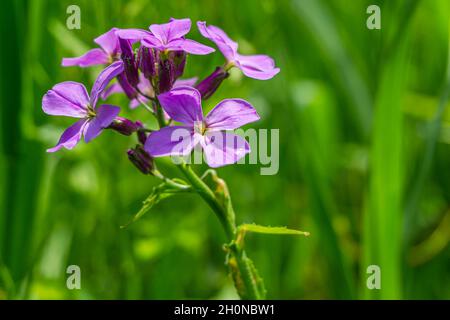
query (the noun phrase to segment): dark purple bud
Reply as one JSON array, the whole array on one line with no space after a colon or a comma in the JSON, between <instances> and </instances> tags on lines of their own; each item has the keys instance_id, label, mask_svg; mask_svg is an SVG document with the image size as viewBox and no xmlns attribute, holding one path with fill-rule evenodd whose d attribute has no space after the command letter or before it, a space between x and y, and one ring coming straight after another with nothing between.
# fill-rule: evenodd
<instances>
[{"instance_id":1,"label":"dark purple bud","mask_svg":"<svg viewBox=\"0 0 450 320\"><path fill-rule=\"evenodd\" d=\"M157 70L159 58L159 51L149 48L142 46L139 48L138 55L138 64L139 68L146 78L149 79L156 76L157 74Z\"/></svg>"},{"instance_id":2,"label":"dark purple bud","mask_svg":"<svg viewBox=\"0 0 450 320\"><path fill-rule=\"evenodd\" d=\"M124 92L130 100L136 98L137 94L137 92L131 85L128 81L127 78L124 73L122 73L117 76L117 78L118 82L122 88Z\"/></svg>"},{"instance_id":3,"label":"dark purple bud","mask_svg":"<svg viewBox=\"0 0 450 320\"><path fill-rule=\"evenodd\" d=\"M128 136L135 132L139 129L139 126L134 122L128 119L121 117L116 117L112 123L110 124L108 128L112 129L124 135Z\"/></svg>"},{"instance_id":4,"label":"dark purple bud","mask_svg":"<svg viewBox=\"0 0 450 320\"><path fill-rule=\"evenodd\" d=\"M159 93L161 93L169 91L172 87L175 81L175 66L172 59L165 59L160 61L159 68Z\"/></svg>"},{"instance_id":5,"label":"dark purple bud","mask_svg":"<svg viewBox=\"0 0 450 320\"><path fill-rule=\"evenodd\" d=\"M147 134L144 129L144 127L141 121L140 122L139 120L134 123L138 126L137 134L138 138L138 141L144 146L147 139Z\"/></svg>"},{"instance_id":6,"label":"dark purple bud","mask_svg":"<svg viewBox=\"0 0 450 320\"><path fill-rule=\"evenodd\" d=\"M176 79L182 76L184 72L184 67L185 69L187 54L183 51L174 51L170 53L170 59L172 59L174 64L175 72L175 79Z\"/></svg>"},{"instance_id":7,"label":"dark purple bud","mask_svg":"<svg viewBox=\"0 0 450 320\"><path fill-rule=\"evenodd\" d=\"M143 173L146 174L151 174L155 167L154 168L154 163L153 159L144 149L142 145L138 145L133 149L129 149L127 152L129 160Z\"/></svg>"},{"instance_id":8,"label":"dark purple bud","mask_svg":"<svg viewBox=\"0 0 450 320\"><path fill-rule=\"evenodd\" d=\"M229 75L229 74L225 69L221 67L217 67L213 73L212 73L206 78L199 83L196 87L197 90L201 93L202 99L206 100L207 99L214 94L214 93L218 88L224 79L226 79Z\"/></svg>"},{"instance_id":9,"label":"dark purple bud","mask_svg":"<svg viewBox=\"0 0 450 320\"><path fill-rule=\"evenodd\" d=\"M119 42L121 49L121 58L124 64L124 71L126 75L128 81L131 86L136 86L139 82L139 80L136 60L133 51L130 41L123 39L119 38Z\"/></svg>"}]
</instances>

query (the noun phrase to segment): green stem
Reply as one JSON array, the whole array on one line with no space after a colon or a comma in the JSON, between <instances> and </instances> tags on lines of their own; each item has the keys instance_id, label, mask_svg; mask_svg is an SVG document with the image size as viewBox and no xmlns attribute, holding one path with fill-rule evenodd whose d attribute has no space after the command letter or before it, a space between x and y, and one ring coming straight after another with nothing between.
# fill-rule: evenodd
<instances>
[{"instance_id":1,"label":"green stem","mask_svg":"<svg viewBox=\"0 0 450 320\"><path fill-rule=\"evenodd\" d=\"M225 208L218 202L216 197L213 192L187 164L182 164L178 166L191 184L197 192L208 204L212 208L216 215L219 219L224 229L227 236L228 241L233 241L236 230L235 226L228 217L229 215L235 213L226 212Z\"/></svg>"},{"instance_id":2,"label":"green stem","mask_svg":"<svg viewBox=\"0 0 450 320\"><path fill-rule=\"evenodd\" d=\"M234 212L227 212L227 210L233 211L231 205L226 208L221 204L220 204L213 192L193 170L186 164L182 164L178 166L196 191L209 205L213 210L223 226L229 242L233 242L236 237L236 226L230 217L234 217ZM237 266L245 286L245 290L246 296L241 298L255 300L262 299L256 284L255 280L252 275L250 263L244 250L235 244L230 247L236 260Z\"/></svg>"},{"instance_id":3,"label":"green stem","mask_svg":"<svg viewBox=\"0 0 450 320\"><path fill-rule=\"evenodd\" d=\"M164 113L162 108L159 102L160 101L156 101L155 103L154 101L156 119L157 119L159 127L161 128L166 126L166 122L164 117Z\"/></svg>"},{"instance_id":4,"label":"green stem","mask_svg":"<svg viewBox=\"0 0 450 320\"><path fill-rule=\"evenodd\" d=\"M243 299L257 300L264 299L260 292L256 284L256 280L252 273L252 268L250 260L247 257L244 249L240 248L237 244L233 244L230 248L236 260L237 266L245 286L245 295Z\"/></svg>"}]
</instances>

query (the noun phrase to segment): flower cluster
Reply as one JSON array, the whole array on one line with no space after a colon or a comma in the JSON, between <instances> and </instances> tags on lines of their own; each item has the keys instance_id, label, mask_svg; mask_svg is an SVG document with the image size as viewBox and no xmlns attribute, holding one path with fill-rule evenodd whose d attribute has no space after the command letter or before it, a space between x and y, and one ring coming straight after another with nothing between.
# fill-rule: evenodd
<instances>
[{"instance_id":1,"label":"flower cluster","mask_svg":"<svg viewBox=\"0 0 450 320\"><path fill-rule=\"evenodd\" d=\"M105 129L111 129L124 135L136 133L139 145L127 151L129 159L144 173L152 173L154 166L151 158L172 155L188 155L198 145L203 149L207 163L213 168L234 163L251 151L246 140L228 131L258 120L259 116L251 104L241 99L227 99L220 102L204 117L202 110L202 100L206 100L214 94L233 67L239 68L246 77L262 80L270 79L279 72L271 58L264 55L241 55L238 51L238 44L229 38L224 31L214 26L207 26L205 22L197 22L197 26L202 36L214 42L225 58L225 64L216 68L209 76L198 82L198 78L182 79L188 55L205 55L214 52L213 48L186 38L191 28L191 19L171 19L168 23L150 25L149 30L113 28L93 41L100 47L90 50L80 57L62 59L62 65L85 67L104 64L105 69L99 74L89 94L83 84L69 81L57 84L44 95L42 102L43 111L50 115L71 117L79 119L65 131L56 146L47 151L54 152L62 148L73 149L83 136L86 143L95 138ZM129 107L133 109L139 106L145 107L157 118L159 126L157 131L145 128L142 121L133 121L119 116L120 108L112 105L99 103L99 99L106 100L112 93L123 93L130 99Z\"/></svg>"}]
</instances>

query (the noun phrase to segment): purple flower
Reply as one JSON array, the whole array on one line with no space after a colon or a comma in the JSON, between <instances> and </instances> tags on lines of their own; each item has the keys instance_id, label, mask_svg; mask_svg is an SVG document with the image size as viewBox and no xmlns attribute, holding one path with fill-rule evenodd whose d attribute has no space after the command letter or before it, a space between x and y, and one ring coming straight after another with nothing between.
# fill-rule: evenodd
<instances>
[{"instance_id":1,"label":"purple flower","mask_svg":"<svg viewBox=\"0 0 450 320\"><path fill-rule=\"evenodd\" d=\"M90 50L83 55L79 57L71 58L63 58L62 62L62 66L75 66L86 67L103 64L107 64L111 63L120 58L121 51L118 38L116 35L117 28L112 28L107 32L94 39L94 42L98 44L102 48L95 48Z\"/></svg>"},{"instance_id":2,"label":"purple flower","mask_svg":"<svg viewBox=\"0 0 450 320\"><path fill-rule=\"evenodd\" d=\"M230 132L225 132L221 130L234 130L245 124L259 120L259 116L253 106L244 100L238 99L227 99L222 101L211 110L206 117L203 117L201 102L201 96L198 90L190 87L179 87L158 96L161 106L173 120L183 123L179 126L168 126L150 134L146 141L145 150L153 157L158 157L171 155L176 156L188 155L199 143L203 149L208 165L212 167L218 167L234 163L250 152L250 148L245 139Z\"/></svg>"},{"instance_id":3,"label":"purple flower","mask_svg":"<svg viewBox=\"0 0 450 320\"><path fill-rule=\"evenodd\" d=\"M103 129L108 127L114 120L120 111L119 107L111 105L102 105L96 107L98 97L112 79L119 74L123 72L123 63L118 61L112 64L101 72L97 78L92 88L90 96L88 94L85 87L81 83L67 81L56 85L44 95L42 102L42 107L44 112L50 115L63 116L71 117L81 119L65 130L56 146L46 151L50 152L55 152L62 148L71 149L78 143L83 135L86 142L90 141L99 135Z\"/></svg>"},{"instance_id":4,"label":"purple flower","mask_svg":"<svg viewBox=\"0 0 450 320\"><path fill-rule=\"evenodd\" d=\"M274 60L268 56L264 55L242 55L237 52L238 48L238 45L235 41L231 40L225 32L219 28L213 25L207 26L205 22L198 21L197 24L199 30L202 35L215 43L226 59L228 65L239 67L246 76L257 79L262 80L272 79L281 69L275 67Z\"/></svg>"},{"instance_id":5,"label":"purple flower","mask_svg":"<svg viewBox=\"0 0 450 320\"><path fill-rule=\"evenodd\" d=\"M162 51L183 51L187 53L198 55L205 55L214 52L214 49L189 39L185 39L185 35L190 31L191 25L191 20L187 18L185 19L177 19L171 18L169 23L161 24L153 24L149 26L150 32L138 29L123 29L118 31L117 35L124 39L140 40L142 45L149 48L153 48Z\"/></svg>"}]
</instances>

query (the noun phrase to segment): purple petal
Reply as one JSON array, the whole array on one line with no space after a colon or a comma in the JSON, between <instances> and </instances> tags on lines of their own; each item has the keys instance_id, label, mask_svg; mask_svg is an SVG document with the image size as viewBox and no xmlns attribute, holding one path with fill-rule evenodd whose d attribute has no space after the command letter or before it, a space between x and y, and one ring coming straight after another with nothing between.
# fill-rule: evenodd
<instances>
[{"instance_id":1,"label":"purple petal","mask_svg":"<svg viewBox=\"0 0 450 320\"><path fill-rule=\"evenodd\" d=\"M183 47L182 47L185 41L185 39L175 39L166 44L163 45L163 50L176 51L184 51Z\"/></svg>"},{"instance_id":2,"label":"purple petal","mask_svg":"<svg viewBox=\"0 0 450 320\"><path fill-rule=\"evenodd\" d=\"M179 122L189 125L193 125L196 121L202 121L203 117L201 105L201 96L197 89L189 87L180 87L172 89L171 91L159 95L158 98L163 108L172 119Z\"/></svg>"},{"instance_id":3,"label":"purple petal","mask_svg":"<svg viewBox=\"0 0 450 320\"><path fill-rule=\"evenodd\" d=\"M202 143L202 145L208 165L214 168L235 163L250 152L250 147L245 139L232 133L216 131L218 132L207 132L205 139Z\"/></svg>"},{"instance_id":4,"label":"purple petal","mask_svg":"<svg viewBox=\"0 0 450 320\"><path fill-rule=\"evenodd\" d=\"M154 92L150 82L142 73L139 74L139 79L140 81L137 86L141 92L147 95L152 97L154 96ZM139 99L139 100L135 98L131 99L129 105L130 108L133 109L137 108L141 103L142 102L147 104L149 101L149 99L143 96L142 95Z\"/></svg>"},{"instance_id":5,"label":"purple petal","mask_svg":"<svg viewBox=\"0 0 450 320\"><path fill-rule=\"evenodd\" d=\"M217 27L212 25L206 27L206 22L198 21L197 25L200 32L204 37L214 42L225 57L227 61L234 61L235 56L237 52L238 45L235 41L231 40L228 36L224 31Z\"/></svg>"},{"instance_id":6,"label":"purple petal","mask_svg":"<svg viewBox=\"0 0 450 320\"><path fill-rule=\"evenodd\" d=\"M143 74L144 73L140 73L139 76L139 82L137 86L141 92L142 92L149 96L153 96L154 94L153 88L150 82Z\"/></svg>"},{"instance_id":7,"label":"purple petal","mask_svg":"<svg viewBox=\"0 0 450 320\"><path fill-rule=\"evenodd\" d=\"M136 90L131 85L128 81L126 77L125 73L119 73L121 74L117 75L117 81L122 88L122 89L125 94L129 99L133 99L136 98L137 94L138 94Z\"/></svg>"},{"instance_id":8,"label":"purple petal","mask_svg":"<svg viewBox=\"0 0 450 320\"><path fill-rule=\"evenodd\" d=\"M64 147L65 148L70 150L71 149L80 141L82 133L83 130L87 121L86 119L83 119L78 121L64 131L58 143L55 147L48 149L46 151L51 153L59 150Z\"/></svg>"},{"instance_id":9,"label":"purple petal","mask_svg":"<svg viewBox=\"0 0 450 320\"><path fill-rule=\"evenodd\" d=\"M157 131L151 133L147 139L144 148L152 157L159 157L171 155L177 156L189 154L195 146L197 141L194 137L192 128L185 126L167 126L169 127L164 127Z\"/></svg>"},{"instance_id":10,"label":"purple petal","mask_svg":"<svg viewBox=\"0 0 450 320\"><path fill-rule=\"evenodd\" d=\"M205 122L208 129L221 130L234 130L246 124L259 120L260 118L254 107L246 101L241 99L225 99L215 106L208 114L205 119Z\"/></svg>"},{"instance_id":11,"label":"purple petal","mask_svg":"<svg viewBox=\"0 0 450 320\"><path fill-rule=\"evenodd\" d=\"M280 69L275 67L275 63L273 59L268 56L264 55L251 55L247 56L238 54L236 59L238 66L243 72L246 76L257 79L262 80L266 80L270 79L279 73Z\"/></svg>"},{"instance_id":12,"label":"purple petal","mask_svg":"<svg viewBox=\"0 0 450 320\"><path fill-rule=\"evenodd\" d=\"M104 128L108 127L119 113L120 112L120 108L116 106L110 105L102 105L97 108L95 117L87 123L84 132L84 136L86 143L97 137Z\"/></svg>"},{"instance_id":13,"label":"purple petal","mask_svg":"<svg viewBox=\"0 0 450 320\"><path fill-rule=\"evenodd\" d=\"M46 114L60 116L66 116L78 118L82 118L86 116L87 112L87 106L89 103L89 98L85 88L81 83L67 81L57 84L43 96L42 105L43 110Z\"/></svg>"},{"instance_id":14,"label":"purple petal","mask_svg":"<svg viewBox=\"0 0 450 320\"><path fill-rule=\"evenodd\" d=\"M102 71L98 76L93 86L91 91L90 102L92 107L95 107L97 100L99 96L108 85L112 79L124 71L123 61L116 61Z\"/></svg>"},{"instance_id":15,"label":"purple petal","mask_svg":"<svg viewBox=\"0 0 450 320\"><path fill-rule=\"evenodd\" d=\"M198 79L198 77L194 77L192 78L184 79L180 79L176 80L173 86L173 88L181 87L184 86L193 87L196 83Z\"/></svg>"},{"instance_id":16,"label":"purple petal","mask_svg":"<svg viewBox=\"0 0 450 320\"><path fill-rule=\"evenodd\" d=\"M199 43L193 40L188 39L184 39L186 40L183 40L180 46L182 50L183 50L188 53L198 55L204 55L209 54L215 51L216 50L210 47ZM169 45L171 44L170 42Z\"/></svg>"},{"instance_id":17,"label":"purple petal","mask_svg":"<svg viewBox=\"0 0 450 320\"><path fill-rule=\"evenodd\" d=\"M119 48L118 37L116 36L117 28L112 28L107 32L94 39L94 42L98 44L103 50L111 56L113 56L117 54L119 50Z\"/></svg>"},{"instance_id":18,"label":"purple petal","mask_svg":"<svg viewBox=\"0 0 450 320\"><path fill-rule=\"evenodd\" d=\"M148 35L143 39L141 40L141 44L146 47L150 48L154 48L162 50L164 49L164 44L158 39L154 36L152 35Z\"/></svg>"},{"instance_id":19,"label":"purple petal","mask_svg":"<svg viewBox=\"0 0 450 320\"><path fill-rule=\"evenodd\" d=\"M117 93L123 93L124 91L120 85L119 83L114 83L107 88L100 94L100 98L103 100L105 100L110 96Z\"/></svg>"},{"instance_id":20,"label":"purple petal","mask_svg":"<svg viewBox=\"0 0 450 320\"><path fill-rule=\"evenodd\" d=\"M142 104L141 103L140 101L136 99L131 99L129 105L130 109L135 109ZM148 101L148 99L144 97L139 99L141 100L141 101L145 103L149 102Z\"/></svg>"},{"instance_id":21,"label":"purple petal","mask_svg":"<svg viewBox=\"0 0 450 320\"><path fill-rule=\"evenodd\" d=\"M166 44L172 40L177 39L182 37L188 33L191 27L191 20L187 18L185 19L174 19L172 18L170 22L165 24L152 24L149 28L153 35L161 41L161 43Z\"/></svg>"},{"instance_id":22,"label":"purple petal","mask_svg":"<svg viewBox=\"0 0 450 320\"><path fill-rule=\"evenodd\" d=\"M135 29L129 28L131 29L120 29L116 31L116 36L121 38L124 39L136 41L140 41L145 38L148 37L153 37L150 32L140 29Z\"/></svg>"},{"instance_id":23,"label":"purple petal","mask_svg":"<svg viewBox=\"0 0 450 320\"><path fill-rule=\"evenodd\" d=\"M72 66L87 67L95 65L106 64L110 62L110 56L106 52L99 48L95 48L90 50L83 55L79 57L69 58L63 58L62 62L62 66L66 67L68 66Z\"/></svg>"}]
</instances>

